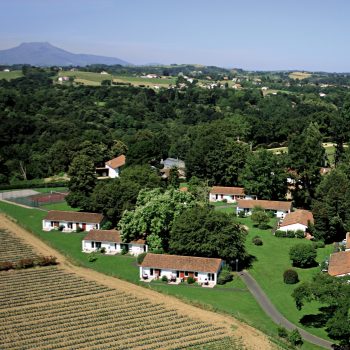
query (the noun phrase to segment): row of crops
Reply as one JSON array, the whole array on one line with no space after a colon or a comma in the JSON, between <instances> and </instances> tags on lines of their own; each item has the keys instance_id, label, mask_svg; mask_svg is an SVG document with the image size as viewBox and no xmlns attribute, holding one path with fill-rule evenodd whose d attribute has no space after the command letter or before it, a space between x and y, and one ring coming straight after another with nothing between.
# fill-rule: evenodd
<instances>
[{"instance_id":1,"label":"row of crops","mask_svg":"<svg viewBox=\"0 0 350 350\"><path fill-rule=\"evenodd\" d=\"M30 258L34 259L37 258L37 254L35 254L31 246L26 244L19 238L9 232L4 230L0 230L0 262L10 261L11 262L16 263L20 260L24 258Z\"/></svg>"}]
</instances>

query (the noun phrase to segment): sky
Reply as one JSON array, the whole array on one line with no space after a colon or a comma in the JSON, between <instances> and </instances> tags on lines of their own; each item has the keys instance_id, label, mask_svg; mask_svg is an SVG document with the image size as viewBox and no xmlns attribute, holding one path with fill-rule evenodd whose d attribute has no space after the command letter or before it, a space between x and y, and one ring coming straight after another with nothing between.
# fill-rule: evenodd
<instances>
[{"instance_id":1,"label":"sky","mask_svg":"<svg viewBox=\"0 0 350 350\"><path fill-rule=\"evenodd\" d=\"M178 63L192 63L250 70L298 70L340 72L350 72L350 0L344 0L192 0L2 0L0 11L0 49L7 49L18 45L23 42L47 42L74 53L85 53L116 57L134 64L160 63L165 64Z\"/></svg>"}]
</instances>

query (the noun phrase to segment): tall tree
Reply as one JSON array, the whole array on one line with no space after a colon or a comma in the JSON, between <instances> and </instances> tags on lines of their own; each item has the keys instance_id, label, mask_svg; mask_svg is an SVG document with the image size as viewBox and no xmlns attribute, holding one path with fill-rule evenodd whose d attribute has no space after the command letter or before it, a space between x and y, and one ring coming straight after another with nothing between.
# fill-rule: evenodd
<instances>
[{"instance_id":1,"label":"tall tree","mask_svg":"<svg viewBox=\"0 0 350 350\"><path fill-rule=\"evenodd\" d=\"M278 200L284 200L287 192L287 175L285 169L284 160L282 155L276 155L269 151L265 150L261 150L251 154L248 158L244 168L241 174L240 180L245 189L246 193L257 195L259 199Z\"/></svg>"},{"instance_id":2,"label":"tall tree","mask_svg":"<svg viewBox=\"0 0 350 350\"><path fill-rule=\"evenodd\" d=\"M236 259L243 261L247 256L244 243L245 243L246 234L242 228L232 215L216 211L209 207L204 207L197 206L184 210L175 220L170 235L169 249L171 253L176 254L193 256L222 258L231 266Z\"/></svg>"},{"instance_id":3,"label":"tall tree","mask_svg":"<svg viewBox=\"0 0 350 350\"><path fill-rule=\"evenodd\" d=\"M69 168L68 173L70 180L68 184L69 192L68 196L66 198L67 203L74 208L79 208L87 210L90 208L90 196L94 189L97 181L95 170L94 163L88 156L84 155L79 155L74 158L70 167Z\"/></svg>"},{"instance_id":4,"label":"tall tree","mask_svg":"<svg viewBox=\"0 0 350 350\"><path fill-rule=\"evenodd\" d=\"M320 168L326 164L326 156L324 147L322 145L322 136L319 130L318 125L314 123L310 123L310 125L306 128L302 134L294 136L290 139L288 146L288 151L291 168L296 171L298 175L298 179L293 196L293 198L297 206L310 207L312 199L315 198L315 191L321 179Z\"/></svg>"}]
</instances>

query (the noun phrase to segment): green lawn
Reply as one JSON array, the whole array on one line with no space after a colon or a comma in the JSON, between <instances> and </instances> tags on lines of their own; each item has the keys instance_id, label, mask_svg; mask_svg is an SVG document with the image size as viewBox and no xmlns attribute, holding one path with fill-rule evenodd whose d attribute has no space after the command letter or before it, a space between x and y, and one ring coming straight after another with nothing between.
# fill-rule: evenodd
<instances>
[{"instance_id":1,"label":"green lawn","mask_svg":"<svg viewBox=\"0 0 350 350\"><path fill-rule=\"evenodd\" d=\"M23 76L22 71L20 70L15 70L8 72L0 71L0 79L4 79L9 80L18 78Z\"/></svg>"},{"instance_id":2,"label":"green lawn","mask_svg":"<svg viewBox=\"0 0 350 350\"><path fill-rule=\"evenodd\" d=\"M63 201L65 202L53 203L42 205L41 204L40 208L48 210L54 210L71 211L78 211L81 209L77 208L73 208L68 205L67 202Z\"/></svg>"},{"instance_id":3,"label":"green lawn","mask_svg":"<svg viewBox=\"0 0 350 350\"><path fill-rule=\"evenodd\" d=\"M98 254L98 260L92 263L88 262L88 254L81 253L81 241L85 234L79 233L45 232L41 230L41 222L47 213L36 209L28 209L16 206L11 204L0 202L0 210L15 219L25 228L32 232L48 244L69 258L78 265L88 267L103 273L113 276L171 295L175 296L189 303L215 311L229 314L261 330L272 337L277 337L277 327L266 315L246 288L242 281L236 277L232 282L225 286L217 286L213 289L207 289L195 286L181 285L173 286L157 282L148 284L139 281L139 271L134 257L118 255L116 256L109 256ZM265 279L255 276L265 269L261 266L264 259L258 260L257 265L252 271L253 275L261 282ZM248 246L251 253L254 254L254 249L264 249L270 245L265 237L263 237L265 246L259 247L252 247L248 240ZM321 349L308 343L302 345L302 349L311 350ZM260 256L262 251L257 251L255 255ZM271 235L268 231L263 234ZM282 243L287 239L280 239ZM273 302L279 302L279 300L273 300ZM250 232L249 237L254 233ZM249 222L244 223L249 226ZM275 281L271 281L275 285ZM269 270L268 265L266 270Z\"/></svg>"},{"instance_id":4,"label":"green lawn","mask_svg":"<svg viewBox=\"0 0 350 350\"><path fill-rule=\"evenodd\" d=\"M329 340L324 329L303 326L299 321L305 314L318 314L318 308L323 305L314 302L307 305L300 311L295 307L294 300L291 295L293 290L298 285L288 285L283 282L283 273L286 269L291 267L291 263L289 259L289 249L294 245L301 242L311 244L309 240L302 240L295 238L277 238L271 234L271 230L261 230L254 227L250 218L239 219L243 224L249 227L249 232L247 238L246 246L249 253L256 257L257 260L253 263L253 267L249 271L266 293L272 302L283 315L292 322L312 333L316 335ZM304 269L296 268L300 281L308 281L316 274L320 272L319 266L314 268ZM318 250L317 260L320 262L332 252L332 245L329 245L324 248ZM263 246L256 246L252 243L252 239L255 235L259 235L263 241Z\"/></svg>"},{"instance_id":5,"label":"green lawn","mask_svg":"<svg viewBox=\"0 0 350 350\"><path fill-rule=\"evenodd\" d=\"M44 187L40 188L35 188L32 190L42 193L50 193L51 191L62 192L68 192L68 188L64 187Z\"/></svg>"}]
</instances>

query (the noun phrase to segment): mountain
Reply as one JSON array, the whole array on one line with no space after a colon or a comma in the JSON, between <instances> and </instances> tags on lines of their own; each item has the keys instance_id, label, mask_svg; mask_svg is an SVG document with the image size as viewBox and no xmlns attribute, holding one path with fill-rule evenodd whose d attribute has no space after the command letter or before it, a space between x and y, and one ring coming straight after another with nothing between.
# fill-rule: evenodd
<instances>
[{"instance_id":1,"label":"mountain","mask_svg":"<svg viewBox=\"0 0 350 350\"><path fill-rule=\"evenodd\" d=\"M0 64L6 64L10 65L15 64L28 64L38 66L67 66L71 65L76 66L84 66L92 64L100 64L113 65L117 64L124 65L131 65L131 64L118 58L109 57L85 54L75 54L56 47L46 42L34 42L30 43L23 43L16 47L4 50L0 50Z\"/></svg>"}]
</instances>

